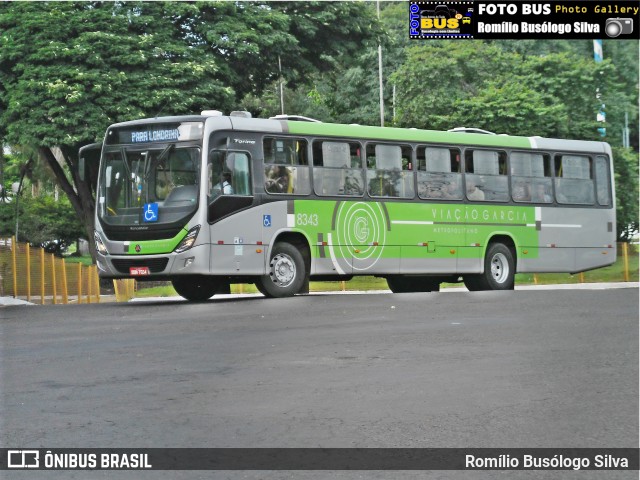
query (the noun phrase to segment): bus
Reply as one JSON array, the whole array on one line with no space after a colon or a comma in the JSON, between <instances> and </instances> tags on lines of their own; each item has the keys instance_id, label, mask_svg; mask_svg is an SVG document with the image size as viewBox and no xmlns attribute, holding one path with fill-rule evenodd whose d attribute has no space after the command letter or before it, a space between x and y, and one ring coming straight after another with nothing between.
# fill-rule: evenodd
<instances>
[{"instance_id":1,"label":"bus","mask_svg":"<svg viewBox=\"0 0 640 480\"><path fill-rule=\"evenodd\" d=\"M205 301L217 293L228 292L230 284L251 283L267 297L285 297L308 292L309 281L348 280L360 274L385 278L392 293L438 291L442 282L463 282L470 291L513 289L516 272L581 272L609 265L616 260L616 216L611 146L604 142L498 135L474 129L438 131L324 123L302 117L278 116L268 119L252 118L248 112L204 111L201 115L165 117L119 123L109 127L101 146L95 216L95 239L99 277L113 279L170 280L178 294L190 301Z\"/></svg>"}]
</instances>

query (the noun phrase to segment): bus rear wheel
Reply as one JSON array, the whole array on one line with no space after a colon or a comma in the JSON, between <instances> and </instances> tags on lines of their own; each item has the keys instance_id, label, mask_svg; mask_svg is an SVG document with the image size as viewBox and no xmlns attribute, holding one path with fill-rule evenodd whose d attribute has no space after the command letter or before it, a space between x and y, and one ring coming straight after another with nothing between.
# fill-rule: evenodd
<instances>
[{"instance_id":1,"label":"bus rear wheel","mask_svg":"<svg viewBox=\"0 0 640 480\"><path fill-rule=\"evenodd\" d=\"M438 280L427 277L405 276L399 275L397 276L390 276L386 278L389 289L394 293L432 292L438 292L440 288L440 283Z\"/></svg>"},{"instance_id":2,"label":"bus rear wheel","mask_svg":"<svg viewBox=\"0 0 640 480\"><path fill-rule=\"evenodd\" d=\"M188 275L174 278L171 282L174 288L178 294L187 300L192 301L205 301L212 297L220 288L221 284L215 278L202 275Z\"/></svg>"},{"instance_id":3,"label":"bus rear wheel","mask_svg":"<svg viewBox=\"0 0 640 480\"><path fill-rule=\"evenodd\" d=\"M304 284L307 273L305 267L305 263L302 255L298 248L291 244L286 242L278 242L272 249L271 257L266 275L261 276L256 283L257 289L267 297L278 298L293 296L300 291Z\"/></svg>"},{"instance_id":4,"label":"bus rear wheel","mask_svg":"<svg viewBox=\"0 0 640 480\"><path fill-rule=\"evenodd\" d=\"M515 260L513 251L508 247L501 243L494 243L489 246L486 253L484 263L484 273L477 275L468 275L464 276L464 282L467 289L471 291L494 290L513 290L515 282Z\"/></svg>"}]
</instances>

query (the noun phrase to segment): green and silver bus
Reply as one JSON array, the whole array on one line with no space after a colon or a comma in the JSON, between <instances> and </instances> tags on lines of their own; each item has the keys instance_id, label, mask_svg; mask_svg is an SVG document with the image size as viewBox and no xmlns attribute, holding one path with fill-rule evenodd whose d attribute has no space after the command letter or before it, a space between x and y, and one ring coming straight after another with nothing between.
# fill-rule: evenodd
<instances>
[{"instance_id":1,"label":"green and silver bus","mask_svg":"<svg viewBox=\"0 0 640 480\"><path fill-rule=\"evenodd\" d=\"M251 118L248 113L207 111L197 116L165 117L115 124L108 129L101 150L95 214L95 239L100 277L171 281L177 292L186 299L201 301L228 290L231 283L254 283L266 297L284 297L307 292L309 280L347 280L359 274L384 277L393 293L438 291L441 282L463 281L469 290L513 290L515 272L580 272L612 264L616 258L615 202L611 148L607 143L452 131L448 132L323 123L300 117Z\"/></svg>"}]
</instances>

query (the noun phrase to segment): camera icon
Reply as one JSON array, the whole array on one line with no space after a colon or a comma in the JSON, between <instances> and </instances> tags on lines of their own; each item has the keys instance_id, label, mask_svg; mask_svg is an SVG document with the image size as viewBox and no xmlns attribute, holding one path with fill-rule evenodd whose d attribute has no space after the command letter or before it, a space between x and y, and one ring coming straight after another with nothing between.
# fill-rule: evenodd
<instances>
[{"instance_id":1,"label":"camera icon","mask_svg":"<svg viewBox=\"0 0 640 480\"><path fill-rule=\"evenodd\" d=\"M633 31L633 18L610 18L606 20L605 27L605 31L608 36L612 38L615 38L621 35L631 34Z\"/></svg>"}]
</instances>

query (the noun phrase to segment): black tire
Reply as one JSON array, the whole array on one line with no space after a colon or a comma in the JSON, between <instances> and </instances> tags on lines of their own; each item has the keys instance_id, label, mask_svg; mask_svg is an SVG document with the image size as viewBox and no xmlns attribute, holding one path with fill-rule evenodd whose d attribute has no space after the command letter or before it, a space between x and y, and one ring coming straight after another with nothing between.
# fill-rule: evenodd
<instances>
[{"instance_id":1,"label":"black tire","mask_svg":"<svg viewBox=\"0 0 640 480\"><path fill-rule=\"evenodd\" d=\"M264 289L261 282L259 281L257 281L254 283L258 291L262 294L267 297L269 297L269 296L268 292Z\"/></svg>"},{"instance_id":2,"label":"black tire","mask_svg":"<svg viewBox=\"0 0 640 480\"><path fill-rule=\"evenodd\" d=\"M260 277L256 283L258 290L266 296L276 298L289 297L294 295L302 289L307 275L304 259L299 249L287 242L280 242L275 244L272 250L267 274Z\"/></svg>"},{"instance_id":3,"label":"black tire","mask_svg":"<svg viewBox=\"0 0 640 480\"><path fill-rule=\"evenodd\" d=\"M387 283L390 290L394 293L432 292L438 292L440 288L440 283L438 280L427 277L405 276L399 275L397 276L391 276L387 277Z\"/></svg>"},{"instance_id":4,"label":"black tire","mask_svg":"<svg viewBox=\"0 0 640 480\"><path fill-rule=\"evenodd\" d=\"M465 286L471 291L492 290L513 290L515 283L515 256L512 250L502 243L489 244L485 257L484 264L484 273L479 275L468 275L464 277Z\"/></svg>"},{"instance_id":5,"label":"black tire","mask_svg":"<svg viewBox=\"0 0 640 480\"><path fill-rule=\"evenodd\" d=\"M178 294L187 300L196 302L205 301L212 297L217 292L218 292L221 286L220 282L213 277L201 275L189 275L172 278L172 285Z\"/></svg>"}]
</instances>

